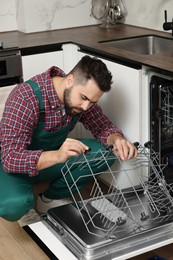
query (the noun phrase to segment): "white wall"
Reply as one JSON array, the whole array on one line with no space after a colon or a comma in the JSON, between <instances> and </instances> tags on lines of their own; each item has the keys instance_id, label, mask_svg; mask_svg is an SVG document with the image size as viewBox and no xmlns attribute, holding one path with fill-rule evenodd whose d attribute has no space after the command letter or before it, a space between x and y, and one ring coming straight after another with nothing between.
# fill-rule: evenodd
<instances>
[{"instance_id":1,"label":"white wall","mask_svg":"<svg viewBox=\"0 0 173 260\"><path fill-rule=\"evenodd\" d=\"M18 11L17 20L18 30L29 33L30 32L43 31L66 28L95 24L98 22L90 16L91 4L91 0L48 0L50 1L44 0L18 0L16 7ZM21 20L21 12L24 18Z\"/></svg>"},{"instance_id":2,"label":"white wall","mask_svg":"<svg viewBox=\"0 0 173 260\"><path fill-rule=\"evenodd\" d=\"M0 0L0 32L15 30L17 29L16 14L16 4L15 0ZM2 39L0 39L0 40L4 40Z\"/></svg>"},{"instance_id":3,"label":"white wall","mask_svg":"<svg viewBox=\"0 0 173 260\"><path fill-rule=\"evenodd\" d=\"M135 25L143 27L155 29L160 31L164 30L162 28L164 20L164 10L167 10L168 17L168 21L171 22L173 17L173 1L171 0L124 0L125 5L127 9L126 23L128 24Z\"/></svg>"},{"instance_id":4,"label":"white wall","mask_svg":"<svg viewBox=\"0 0 173 260\"><path fill-rule=\"evenodd\" d=\"M51 30L96 24L98 23L91 15L91 4L92 0L21 0L0 0L0 32L15 30L19 30L27 33L31 32ZM164 21L164 10L167 9L168 11L168 21L172 21L173 13L173 1L171 0L124 0L125 5L127 10L127 15L125 21L125 23L154 29L162 31L162 25Z\"/></svg>"},{"instance_id":5,"label":"white wall","mask_svg":"<svg viewBox=\"0 0 173 260\"><path fill-rule=\"evenodd\" d=\"M91 15L91 0L48 0L50 1L44 0L0 0L0 32L10 31L14 30L18 30L26 33L66 28L81 26L96 24L98 23Z\"/></svg>"}]
</instances>

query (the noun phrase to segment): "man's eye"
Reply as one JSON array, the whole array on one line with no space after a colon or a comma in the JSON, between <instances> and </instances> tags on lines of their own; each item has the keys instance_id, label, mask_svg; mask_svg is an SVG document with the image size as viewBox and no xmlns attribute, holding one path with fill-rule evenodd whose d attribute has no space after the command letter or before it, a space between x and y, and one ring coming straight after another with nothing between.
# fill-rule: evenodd
<instances>
[{"instance_id":1,"label":"man's eye","mask_svg":"<svg viewBox=\"0 0 173 260\"><path fill-rule=\"evenodd\" d=\"M87 100L87 97L82 95L81 97L83 100Z\"/></svg>"}]
</instances>

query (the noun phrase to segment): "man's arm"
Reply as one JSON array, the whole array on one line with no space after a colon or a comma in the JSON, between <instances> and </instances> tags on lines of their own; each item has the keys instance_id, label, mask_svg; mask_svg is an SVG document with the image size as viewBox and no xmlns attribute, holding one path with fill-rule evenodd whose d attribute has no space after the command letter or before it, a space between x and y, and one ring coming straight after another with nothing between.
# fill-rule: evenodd
<instances>
[{"instance_id":1,"label":"man's arm","mask_svg":"<svg viewBox=\"0 0 173 260\"><path fill-rule=\"evenodd\" d=\"M121 159L125 160L135 158L137 155L137 150L133 144L129 141L125 139L121 130L108 119L106 115L103 114L101 109L99 105L95 103L80 119L81 123L82 122L86 129L90 130L93 134L96 139L104 145L108 145L111 144L114 146L114 150L117 155L121 157Z\"/></svg>"},{"instance_id":2,"label":"man's arm","mask_svg":"<svg viewBox=\"0 0 173 260\"><path fill-rule=\"evenodd\" d=\"M116 155L117 154L122 160L126 160L135 158L137 155L137 150L134 144L127 140L119 133L116 133L109 135L107 139L107 144L110 145L110 144L113 145L113 149Z\"/></svg>"},{"instance_id":3,"label":"man's arm","mask_svg":"<svg viewBox=\"0 0 173 260\"><path fill-rule=\"evenodd\" d=\"M37 170L39 171L46 168L54 165L59 163L63 163L69 159L70 157L74 157L77 156L82 153L86 153L84 152L90 148L83 143L78 140L70 138L67 138L65 141L58 150L50 151L46 151L42 152L38 161L37 166Z\"/></svg>"}]
</instances>

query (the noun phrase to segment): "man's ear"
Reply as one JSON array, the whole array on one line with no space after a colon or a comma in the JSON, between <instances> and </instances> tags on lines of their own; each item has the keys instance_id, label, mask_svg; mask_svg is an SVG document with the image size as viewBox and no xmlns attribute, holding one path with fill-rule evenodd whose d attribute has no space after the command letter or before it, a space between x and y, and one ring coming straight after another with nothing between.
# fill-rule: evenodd
<instances>
[{"instance_id":1,"label":"man's ear","mask_svg":"<svg viewBox=\"0 0 173 260\"><path fill-rule=\"evenodd\" d=\"M67 81L67 87L66 85L67 88L71 87L74 83L74 76L71 74L68 75L66 81L67 79L66 83Z\"/></svg>"}]
</instances>

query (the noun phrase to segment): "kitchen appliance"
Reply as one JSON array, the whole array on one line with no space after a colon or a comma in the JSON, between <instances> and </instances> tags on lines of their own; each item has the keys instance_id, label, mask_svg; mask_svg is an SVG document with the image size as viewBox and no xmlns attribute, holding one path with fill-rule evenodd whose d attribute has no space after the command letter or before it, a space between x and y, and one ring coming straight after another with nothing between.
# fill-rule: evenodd
<instances>
[{"instance_id":1,"label":"kitchen appliance","mask_svg":"<svg viewBox=\"0 0 173 260\"><path fill-rule=\"evenodd\" d=\"M22 82L23 80L22 61L20 51L18 47L7 43L2 41L0 41L0 117L1 119L6 99L11 91L16 85L17 84Z\"/></svg>"},{"instance_id":2,"label":"kitchen appliance","mask_svg":"<svg viewBox=\"0 0 173 260\"><path fill-rule=\"evenodd\" d=\"M173 199L171 195L173 188L173 184L167 184L163 176L163 172L167 165L160 163L159 154L150 149L150 143L146 143L145 146L137 144L138 148L138 156L135 160L131 160L130 164L123 161L112 153L112 148L105 151L100 150L95 153L90 152L89 155L82 154L73 160L69 160L62 169L62 173L74 202L70 204L54 208L49 210L45 219L45 224L73 253L79 260L89 260L128 259L133 253L140 252L145 248L151 245L159 244L166 241L173 240ZM89 197L85 198L78 188L78 183L81 178L88 178L92 179L92 183ZM111 185L104 188L97 178L101 173L99 169L103 164L107 164L108 170L102 174L109 175L112 179ZM129 188L122 189L116 185L116 174L120 172L129 182ZM89 170L90 174L83 176L76 180L71 172L72 167L77 167L81 172L86 168ZM136 175L139 185L134 187L131 177L132 172ZM93 162L97 164L97 173L93 173L91 166ZM113 164L113 168L109 166L115 159L117 164ZM75 186L77 193L75 196L72 191ZM67 176L70 176L71 181L69 182Z\"/></svg>"},{"instance_id":3,"label":"kitchen appliance","mask_svg":"<svg viewBox=\"0 0 173 260\"><path fill-rule=\"evenodd\" d=\"M164 177L168 183L173 183L173 75L166 73L165 74L151 73L150 88L150 119L151 123L150 126L150 133L152 145L152 149L153 149L160 154L160 163L165 163L168 165L164 170Z\"/></svg>"}]
</instances>

